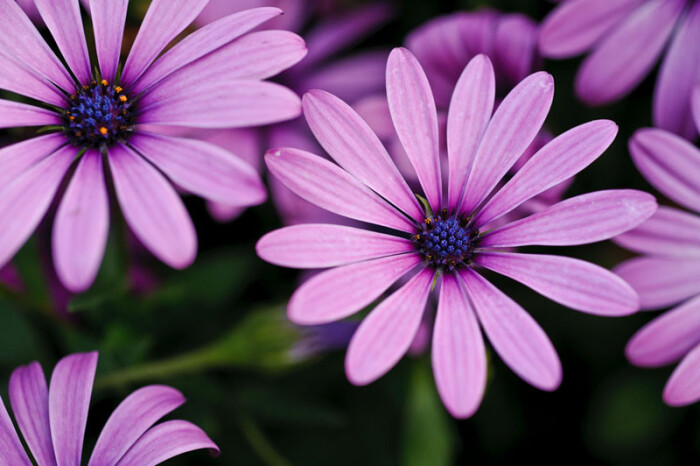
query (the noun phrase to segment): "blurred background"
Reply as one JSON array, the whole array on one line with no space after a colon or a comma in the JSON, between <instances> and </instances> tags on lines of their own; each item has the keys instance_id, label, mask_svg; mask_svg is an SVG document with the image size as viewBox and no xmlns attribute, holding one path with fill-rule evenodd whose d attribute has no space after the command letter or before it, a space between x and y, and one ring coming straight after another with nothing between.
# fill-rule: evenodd
<instances>
[{"instance_id":1,"label":"blurred background","mask_svg":"<svg viewBox=\"0 0 700 466\"><path fill-rule=\"evenodd\" d=\"M200 252L194 265L182 272L170 270L142 250L127 233L123 220L114 214L105 261L96 284L82 296L69 296L53 276L49 251L52 214L1 276L0 299L0 394L7 400L7 383L13 368L34 360L41 361L47 376L58 359L72 352L99 350L100 358L84 451L90 451L108 415L130 391L151 383L174 385L190 400L173 415L199 424L223 450L218 460L198 451L168 462L174 465L366 465L439 466L457 464L512 464L525 461L562 464L641 465L697 464L700 456L700 421L698 405L676 410L661 403L661 392L672 367L651 370L630 367L622 352L629 337L653 316L648 313L613 320L590 316L564 308L505 278L494 282L532 314L554 342L564 366L564 382L554 394L538 391L519 379L490 351L490 380L482 406L473 418L458 422L445 411L435 390L428 351L406 357L389 374L366 388L353 387L344 376L344 345L354 325L307 329L294 327L284 319L285 302L301 280L299 273L265 264L255 255L254 244L261 235L283 225L272 200L225 224L212 218L203 200L186 196L186 203L197 228ZM580 59L542 63L555 78L556 95L547 126L554 135L591 119L610 118L620 125L619 137L605 155L576 178L567 196L599 189L636 188L653 191L637 172L628 156L627 141L637 128L651 125L651 98L655 74L620 103L603 108L587 109L573 95L573 78ZM393 19L341 55L363 49L401 46L407 34L428 20L444 14L485 8L524 13L539 22L552 8L552 2L532 0L450 1L405 0L393 3ZM610 242L560 250L562 254L580 257L610 268L630 256ZM301 29L302 36L328 14L338 15L368 3L360 0L308 1L316 9ZM149 1L131 0L126 41L132 41ZM25 130L0 131L2 146L26 136Z\"/></svg>"}]
</instances>

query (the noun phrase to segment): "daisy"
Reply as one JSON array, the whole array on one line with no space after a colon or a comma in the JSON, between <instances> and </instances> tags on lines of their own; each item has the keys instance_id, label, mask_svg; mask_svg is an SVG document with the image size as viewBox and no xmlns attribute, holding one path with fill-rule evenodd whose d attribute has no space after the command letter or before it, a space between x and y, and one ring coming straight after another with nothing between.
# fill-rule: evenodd
<instances>
[{"instance_id":1,"label":"daisy","mask_svg":"<svg viewBox=\"0 0 700 466\"><path fill-rule=\"evenodd\" d=\"M35 461L39 466L54 465L80 465L92 389L99 354L94 352L67 356L60 361L54 369L48 388L41 365L36 362L16 369L10 378L9 397L16 422ZM139 389L126 398L111 415L100 434L88 464L94 466L138 465L143 466L155 465L187 452L200 449L207 449L218 455L219 449L200 428L184 420L171 420L155 425L157 421L182 405L186 400L180 392L170 387L153 385ZM32 461L26 452L3 402L0 397L0 465L31 466Z\"/></svg>"},{"instance_id":2,"label":"daisy","mask_svg":"<svg viewBox=\"0 0 700 466\"><path fill-rule=\"evenodd\" d=\"M601 105L616 101L628 94L650 73L661 56L665 53L654 93L653 114L654 125L691 139L698 133L690 117L690 96L694 85L700 81L700 0L568 0L560 4L542 23L539 41L540 51L544 57L559 59L590 52L580 68L576 80L576 93L588 105Z\"/></svg>"},{"instance_id":3,"label":"daisy","mask_svg":"<svg viewBox=\"0 0 700 466\"><path fill-rule=\"evenodd\" d=\"M6 264L26 241L43 218L65 178L70 178L55 217L52 240L54 264L61 281L73 292L85 291L93 282L103 257L109 224L108 184L112 183L122 212L133 233L158 259L175 268L187 267L196 257L197 242L194 226L171 182L191 193L241 207L260 204L267 196L256 170L215 145L192 139L155 134L144 129L141 125L175 125L199 128L251 127L291 119L300 113L299 97L286 87L263 81L298 62L306 52L303 40L292 32L245 34L262 23L281 14L277 8L262 8L233 14L195 32L161 55L164 49L202 11L208 0L153 0L126 61L122 65L119 60L128 0L90 1L98 63L91 67L78 0L36 0L36 6L69 68L65 67L14 0L0 0L0 88L31 99L31 104L0 99L0 127L45 126L46 134L0 150L0 266Z\"/></svg>"},{"instance_id":4,"label":"daisy","mask_svg":"<svg viewBox=\"0 0 700 466\"><path fill-rule=\"evenodd\" d=\"M686 405L700 400L700 279L700 154L700 150L676 135L659 129L640 129L630 140L629 147L635 164L649 182L670 199L691 212L671 207L661 207L653 217L635 230L616 238L616 242L633 251L643 254L620 265L615 271L633 286L640 296L642 309L653 310L676 306L644 326L630 341L626 349L627 356L632 363L644 367L658 367L681 361L667 382L663 395L665 402L673 406ZM700 88L695 93L696 121L700 129Z\"/></svg>"},{"instance_id":5,"label":"daisy","mask_svg":"<svg viewBox=\"0 0 700 466\"><path fill-rule=\"evenodd\" d=\"M541 72L528 76L512 90L494 113L495 76L490 60L481 54L470 61L457 84L447 119L448 181L444 191L440 167L437 114L429 83L416 58L406 49L394 49L387 63L386 86L394 127L418 175L424 194L416 198L374 133L348 105L324 91L312 91L303 96L303 111L313 133L337 164L302 150L289 148L273 149L265 156L268 169L292 191L320 207L361 222L377 225L381 230L319 224L291 226L265 235L257 245L258 255L270 263L295 268L329 268L300 285L288 304L288 317L297 324L315 325L343 319L370 305L401 278L405 284L379 303L363 321L351 340L346 359L348 380L357 385L369 384L389 371L408 350L418 329L434 283L439 284L437 314L433 332L432 357L436 383L446 408L456 417L469 417L478 408L486 385L487 365L481 327L504 362L531 385L553 391L561 381L561 366L555 350L542 329L519 305L491 284L482 274L485 268L515 279L557 302L580 311L607 316L621 316L637 311L638 299L633 289L617 276L594 264L566 257L508 252L503 249L531 245L576 245L604 240L637 226L657 209L653 196L632 190L602 191L571 198L521 220L492 229L492 225L523 202L577 173L597 158L612 142L618 129L612 121L594 121L572 129L544 146L495 195L491 192L536 136L548 113L555 92L551 75Z\"/></svg>"}]
</instances>

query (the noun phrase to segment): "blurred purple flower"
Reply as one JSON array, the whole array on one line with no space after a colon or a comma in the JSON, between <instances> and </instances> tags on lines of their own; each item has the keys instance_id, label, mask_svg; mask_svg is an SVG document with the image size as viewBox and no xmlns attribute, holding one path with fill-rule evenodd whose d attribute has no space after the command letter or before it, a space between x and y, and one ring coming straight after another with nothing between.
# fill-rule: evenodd
<instances>
[{"instance_id":1,"label":"blurred purple flower","mask_svg":"<svg viewBox=\"0 0 700 466\"><path fill-rule=\"evenodd\" d=\"M661 207L653 217L636 229L616 238L617 243L644 256L632 259L620 265L615 271L633 286L640 296L642 309L655 310L682 303L651 321L631 339L626 349L627 356L632 363L645 367L658 367L682 360L666 384L663 396L666 403L673 406L686 405L700 400L700 279L700 203L700 150L676 135L659 129L640 129L630 140L630 152L637 167L651 184L673 201L690 210L695 214L671 207ZM695 95L695 108L700 107L700 88ZM695 116L700 130L700 112Z\"/></svg>"},{"instance_id":2,"label":"blurred purple flower","mask_svg":"<svg viewBox=\"0 0 700 466\"><path fill-rule=\"evenodd\" d=\"M83 443L98 355L94 352L67 356L59 361L54 370L48 388L41 365L36 362L16 369L10 378L9 395L17 424L36 463L40 465L78 465L82 463ZM183 404L186 400L181 393L171 387L154 385L139 389L126 398L114 411L103 428L88 464L94 466L138 465L142 466L155 465L187 452L200 449L207 449L218 455L219 449L200 428L186 421L170 420L154 426L157 421ZM0 397L0 464L19 466L33 464L22 444L3 401Z\"/></svg>"},{"instance_id":3,"label":"blurred purple flower","mask_svg":"<svg viewBox=\"0 0 700 466\"><path fill-rule=\"evenodd\" d=\"M590 55L584 60L576 79L576 94L589 105L605 104L618 100L633 90L651 71L661 56L665 53L654 95L653 115L654 125L691 139L698 133L690 117L690 96L694 85L700 81L700 0L569 0L561 3L543 22L539 40L540 52L548 58L567 58L591 51Z\"/></svg>"},{"instance_id":4,"label":"blurred purple flower","mask_svg":"<svg viewBox=\"0 0 700 466\"><path fill-rule=\"evenodd\" d=\"M194 226L180 198L163 174L179 186L202 197L241 207L259 204L267 198L264 186L255 169L216 146L197 140L143 132L139 125L174 125L202 128L252 127L291 119L300 113L299 97L284 86L263 81L298 62L307 53L303 40L292 32L274 31L246 33L282 12L273 8L250 10L223 18L194 33L160 56L171 40L181 33L206 5L206 0L153 0L123 68L119 61L128 0L90 1L100 73L93 77L78 0L36 0L36 5L77 82L52 51L14 0L0 0L0 47L3 51L0 63L0 88L41 101L47 108L0 99L0 127L44 126L57 131L2 149L0 155L0 266L7 263L37 227L68 172L71 179L57 212L53 233L53 257L58 275L70 291L83 291L93 283L103 256L109 224L107 184L103 175L103 156L107 161L121 210L132 231L153 254L173 268L187 267L196 257L197 241Z\"/></svg>"},{"instance_id":5,"label":"blurred purple flower","mask_svg":"<svg viewBox=\"0 0 700 466\"><path fill-rule=\"evenodd\" d=\"M270 172L301 197L331 212L398 232L391 234L344 226L316 224L287 227L265 235L256 246L259 256L273 264L297 268L331 268L306 281L293 295L288 306L289 319L300 325L318 325L342 319L373 303L394 283L416 270L406 283L373 309L354 334L346 357L347 377L358 386L372 382L389 371L408 350L419 327L436 277L442 276L432 346L432 357L437 387L448 410L457 417L469 417L478 408L485 388L487 364L479 323L504 361L522 378L540 389L553 390L561 383L561 367L557 354L544 332L523 309L479 274L477 266L511 277L555 301L580 311L607 316L627 315L638 310L638 296L622 279L594 264L566 257L503 252L503 248L533 245L574 245L606 240L640 224L656 211L655 199L648 194L632 190L602 191L572 198L519 221L492 230L489 226L520 204L577 173L596 159L612 142L618 130L613 122L602 120L581 125L554 139L539 151L494 196L488 196L537 135L549 111L554 91L552 76L542 72L527 77L511 91L494 113L495 77L490 60L482 54L474 58L465 69L455 89L447 119L449 177L444 194L440 166L437 111L428 80L414 56L407 49L395 49L387 64L387 93L394 126L422 184L426 208L421 206L373 131L346 103L324 91L310 91L303 98L304 115L318 140L338 165L303 150L287 148L270 150L265 159Z\"/></svg>"}]
</instances>

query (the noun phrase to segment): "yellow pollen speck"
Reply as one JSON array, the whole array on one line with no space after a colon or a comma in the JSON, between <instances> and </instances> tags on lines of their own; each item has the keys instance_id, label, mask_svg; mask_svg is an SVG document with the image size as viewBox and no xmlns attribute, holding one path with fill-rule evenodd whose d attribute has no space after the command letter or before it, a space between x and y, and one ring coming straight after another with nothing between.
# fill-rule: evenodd
<instances>
[{"instance_id":1,"label":"yellow pollen speck","mask_svg":"<svg viewBox=\"0 0 700 466\"><path fill-rule=\"evenodd\" d=\"M74 121L75 119L75 117L73 116L71 116L69 117L70 121Z\"/></svg>"},{"instance_id":2,"label":"yellow pollen speck","mask_svg":"<svg viewBox=\"0 0 700 466\"><path fill-rule=\"evenodd\" d=\"M105 127L101 127L99 130L99 131L102 135L106 135L108 133L108 129Z\"/></svg>"},{"instance_id":3,"label":"yellow pollen speck","mask_svg":"<svg viewBox=\"0 0 700 466\"><path fill-rule=\"evenodd\" d=\"M121 93L123 90L123 88L119 86L117 86L114 88L117 93Z\"/></svg>"},{"instance_id":4,"label":"yellow pollen speck","mask_svg":"<svg viewBox=\"0 0 700 466\"><path fill-rule=\"evenodd\" d=\"M121 102L125 102L127 101L127 97L123 95L119 97L119 98Z\"/></svg>"},{"instance_id":5,"label":"yellow pollen speck","mask_svg":"<svg viewBox=\"0 0 700 466\"><path fill-rule=\"evenodd\" d=\"M103 86L107 86L108 85L108 81L103 79L101 82L102 87Z\"/></svg>"}]
</instances>

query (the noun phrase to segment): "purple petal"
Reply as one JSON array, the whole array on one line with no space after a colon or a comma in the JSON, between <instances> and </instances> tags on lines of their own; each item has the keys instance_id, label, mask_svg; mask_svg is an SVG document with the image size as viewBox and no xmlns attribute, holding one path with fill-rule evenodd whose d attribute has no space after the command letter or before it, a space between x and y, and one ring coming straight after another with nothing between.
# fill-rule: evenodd
<instances>
[{"instance_id":1,"label":"purple petal","mask_svg":"<svg viewBox=\"0 0 700 466\"><path fill-rule=\"evenodd\" d=\"M309 202L328 211L353 219L404 231L412 231L413 225L408 219L346 171L321 157L304 151L293 149L281 149L268 152L265 157L268 168L272 174L293 192Z\"/></svg>"},{"instance_id":2,"label":"purple petal","mask_svg":"<svg viewBox=\"0 0 700 466\"><path fill-rule=\"evenodd\" d=\"M477 263L496 272L509 277L531 288L549 299L576 310L596 315L612 317L628 315L639 310L639 299L633 288L616 275L601 267L582 260L552 255L523 254L515 253L478 254L476 258Z\"/></svg>"},{"instance_id":3,"label":"purple petal","mask_svg":"<svg viewBox=\"0 0 700 466\"><path fill-rule=\"evenodd\" d=\"M689 142L671 133L656 129L643 129L637 131L629 142L629 148L633 159L638 169L651 184L668 197L682 205L697 212L700 212L700 159L700 151Z\"/></svg>"},{"instance_id":4,"label":"purple petal","mask_svg":"<svg viewBox=\"0 0 700 466\"><path fill-rule=\"evenodd\" d=\"M197 238L193 224L179 196L167 180L152 166L131 150L123 146L113 146L109 152L109 162L118 200L127 223L138 238L155 256L172 267L179 269L189 266L195 258L197 249Z\"/></svg>"},{"instance_id":5,"label":"purple petal","mask_svg":"<svg viewBox=\"0 0 700 466\"><path fill-rule=\"evenodd\" d=\"M608 36L600 44L590 56L585 59L576 78L576 92L583 101L591 105L599 105L611 102L625 95L638 85L652 68L662 52L685 5L685 0L649 0L634 11Z\"/></svg>"},{"instance_id":6,"label":"purple petal","mask_svg":"<svg viewBox=\"0 0 700 466\"><path fill-rule=\"evenodd\" d=\"M312 224L287 227L268 233L259 240L255 249L262 259L279 266L295 268L328 268L380 257L410 252L414 250L413 244L406 239L356 228L335 225Z\"/></svg>"},{"instance_id":7,"label":"purple petal","mask_svg":"<svg viewBox=\"0 0 700 466\"><path fill-rule=\"evenodd\" d=\"M598 120L581 125L570 130L551 141L530 158L511 180L490 199L474 220L476 225L485 225L518 207L526 201L571 178L598 158L611 144L617 134L618 129L614 122L606 120Z\"/></svg>"},{"instance_id":8,"label":"purple petal","mask_svg":"<svg viewBox=\"0 0 700 466\"><path fill-rule=\"evenodd\" d=\"M440 163L438 122L434 98L427 78L417 59L406 49L398 48L393 50L389 57L386 73L386 84L389 106L397 134L408 157L416 171L423 190L434 212L438 212L442 204L442 185Z\"/></svg>"},{"instance_id":9,"label":"purple petal","mask_svg":"<svg viewBox=\"0 0 700 466\"><path fill-rule=\"evenodd\" d=\"M487 233L479 245L483 247L508 247L532 245L548 245L553 246L586 244L606 240L638 226L653 215L657 208L654 197L644 192L633 190L605 190L582 195L560 202L540 212Z\"/></svg>"},{"instance_id":10,"label":"purple petal","mask_svg":"<svg viewBox=\"0 0 700 466\"><path fill-rule=\"evenodd\" d=\"M432 351L432 362L436 386L448 411L457 418L469 418L475 413L482 401L487 381L487 361L484 343L476 316L467 296L454 275L445 274L442 282L433 336Z\"/></svg>"},{"instance_id":11,"label":"purple petal","mask_svg":"<svg viewBox=\"0 0 700 466\"><path fill-rule=\"evenodd\" d=\"M192 22L207 4L209 0L152 0L132 47L123 69L121 81L127 85L132 84L139 78L168 44Z\"/></svg>"},{"instance_id":12,"label":"purple petal","mask_svg":"<svg viewBox=\"0 0 700 466\"><path fill-rule=\"evenodd\" d=\"M178 79L170 79L162 83L153 91L144 96L141 102L143 106L139 123L176 125L205 128L235 128L257 126L289 120L298 116L302 111L299 97L287 88L275 83L248 80L220 82L210 82L203 85L194 93Z\"/></svg>"},{"instance_id":13,"label":"purple petal","mask_svg":"<svg viewBox=\"0 0 700 466\"><path fill-rule=\"evenodd\" d=\"M314 90L306 94L303 99L304 115L311 129L321 145L339 165L360 181L398 207L415 219L419 219L424 215L413 194L384 147L365 121L350 107L327 92Z\"/></svg>"},{"instance_id":14,"label":"purple petal","mask_svg":"<svg viewBox=\"0 0 700 466\"><path fill-rule=\"evenodd\" d=\"M507 77L509 82L515 84L526 78L535 68L539 59L537 48L538 26L533 20L523 14L511 14L503 17L498 23L494 43L494 54L495 66L500 75Z\"/></svg>"},{"instance_id":15,"label":"purple petal","mask_svg":"<svg viewBox=\"0 0 700 466\"><path fill-rule=\"evenodd\" d=\"M346 373L350 382L356 385L366 385L383 376L406 354L419 328L435 274L435 270L425 269L408 281L405 285L381 302L362 322L350 341L345 362Z\"/></svg>"},{"instance_id":16,"label":"purple petal","mask_svg":"<svg viewBox=\"0 0 700 466\"><path fill-rule=\"evenodd\" d=\"M53 257L56 271L62 283L72 292L82 292L89 288L97 275L103 257L109 229L109 201L103 173L102 155L97 150L88 150L83 156L74 175L57 212L53 232Z\"/></svg>"},{"instance_id":17,"label":"purple petal","mask_svg":"<svg viewBox=\"0 0 700 466\"><path fill-rule=\"evenodd\" d=\"M196 25L202 26L213 22L231 14L258 8L264 4L267 6L274 7L284 12L270 20L263 28L268 29L299 31L310 14L315 10L314 5L306 2L306 0L265 0L264 2L260 0L237 0L233 2L230 0L210 0L207 5L200 14L195 21Z\"/></svg>"},{"instance_id":18,"label":"purple petal","mask_svg":"<svg viewBox=\"0 0 700 466\"><path fill-rule=\"evenodd\" d=\"M700 217L685 212L674 208L660 206L657 211L652 217L637 228L615 238L614 241L621 246L639 253L667 257L700 259Z\"/></svg>"},{"instance_id":19,"label":"purple petal","mask_svg":"<svg viewBox=\"0 0 700 466\"><path fill-rule=\"evenodd\" d=\"M540 30L539 45L540 53L547 57L554 58L565 58L577 55L587 50L593 46L608 33L621 23L637 8L644 3L644 0L570 0L557 7L543 22Z\"/></svg>"},{"instance_id":20,"label":"purple petal","mask_svg":"<svg viewBox=\"0 0 700 466\"><path fill-rule=\"evenodd\" d=\"M664 401L669 405L678 407L688 405L697 402L700 398L700 345L698 345L685 357L674 371L668 381L664 390L663 397Z\"/></svg>"},{"instance_id":21,"label":"purple petal","mask_svg":"<svg viewBox=\"0 0 700 466\"><path fill-rule=\"evenodd\" d=\"M692 111L698 132L700 132L700 85L696 86L692 96Z\"/></svg>"},{"instance_id":22,"label":"purple petal","mask_svg":"<svg viewBox=\"0 0 700 466\"><path fill-rule=\"evenodd\" d=\"M181 406L185 401L184 396L178 391L170 387L153 385L142 388L129 395L114 411L103 428L89 462L89 466L115 465L120 459L139 439L146 432L161 418Z\"/></svg>"},{"instance_id":23,"label":"purple petal","mask_svg":"<svg viewBox=\"0 0 700 466\"><path fill-rule=\"evenodd\" d=\"M132 146L148 160L165 173L174 183L190 192L211 200L234 206L245 206L256 205L264 202L267 196L265 188L258 173L253 167L227 151L213 144L199 140L166 136L147 133L140 133L130 140Z\"/></svg>"},{"instance_id":24,"label":"purple petal","mask_svg":"<svg viewBox=\"0 0 700 466\"><path fill-rule=\"evenodd\" d=\"M659 316L647 324L635 334L629 342L625 351L628 358L633 364L646 367L659 367L677 361L700 342L700 296L678 307Z\"/></svg>"},{"instance_id":25,"label":"purple petal","mask_svg":"<svg viewBox=\"0 0 700 466\"><path fill-rule=\"evenodd\" d=\"M32 466L32 462L27 455L18 436L8 412L0 396L0 460L3 465Z\"/></svg>"},{"instance_id":26,"label":"purple petal","mask_svg":"<svg viewBox=\"0 0 700 466\"><path fill-rule=\"evenodd\" d=\"M90 8L94 31L96 49L102 77L110 82L116 77L122 45L123 35L129 0L114 0L110 1L96 0L89 0Z\"/></svg>"},{"instance_id":27,"label":"purple petal","mask_svg":"<svg viewBox=\"0 0 700 466\"><path fill-rule=\"evenodd\" d=\"M348 317L371 303L375 300L400 278L421 262L420 257L414 254L381 258L327 270L309 279L296 290L288 303L288 317L292 322L302 325L315 325L328 323Z\"/></svg>"},{"instance_id":28,"label":"purple petal","mask_svg":"<svg viewBox=\"0 0 700 466\"><path fill-rule=\"evenodd\" d=\"M484 55L478 55L469 62L456 85L449 109L447 124L447 135L449 174L448 199L448 209L452 211L457 208L464 192L468 176L473 164L477 151L492 115L495 99L495 77L493 67L488 57Z\"/></svg>"},{"instance_id":29,"label":"purple petal","mask_svg":"<svg viewBox=\"0 0 700 466\"><path fill-rule=\"evenodd\" d=\"M35 0L36 5L46 25L68 65L81 84L88 84L92 79L92 75L84 30L81 16L79 0Z\"/></svg>"},{"instance_id":30,"label":"purple petal","mask_svg":"<svg viewBox=\"0 0 700 466\"><path fill-rule=\"evenodd\" d=\"M149 68L144 73L134 86L133 92L137 94L149 88L174 72L216 50L246 33L268 20L283 13L277 8L263 7L242 11L225 17L196 31L188 36L168 51Z\"/></svg>"},{"instance_id":31,"label":"purple petal","mask_svg":"<svg viewBox=\"0 0 700 466\"><path fill-rule=\"evenodd\" d=\"M89 406L98 357L96 352L91 353L73 354L60 360L55 367L51 379L49 390L49 413L51 432L57 463L61 465L79 465L81 461L84 436L88 416Z\"/></svg>"},{"instance_id":32,"label":"purple petal","mask_svg":"<svg viewBox=\"0 0 700 466\"><path fill-rule=\"evenodd\" d=\"M633 287L640 297L641 309L659 309L676 304L700 293L700 282L697 278L700 274L700 259L676 259L640 257L625 262L619 265L614 271Z\"/></svg>"},{"instance_id":33,"label":"purple petal","mask_svg":"<svg viewBox=\"0 0 700 466\"><path fill-rule=\"evenodd\" d=\"M462 274L467 290L483 328L494 349L509 367L525 381L540 389L550 391L554 390L559 386L562 376L561 363L551 342L541 328L530 315L515 302L474 271L469 269Z\"/></svg>"},{"instance_id":34,"label":"purple petal","mask_svg":"<svg viewBox=\"0 0 700 466\"><path fill-rule=\"evenodd\" d=\"M353 105L353 108L362 119L367 123L374 133L382 140L390 140L396 138L396 134L386 98L384 95L373 95L362 99Z\"/></svg>"},{"instance_id":35,"label":"purple petal","mask_svg":"<svg viewBox=\"0 0 700 466\"><path fill-rule=\"evenodd\" d=\"M0 193L4 187L6 187L16 180L20 175L56 151L67 142L63 134L55 133L34 138L18 143L0 149Z\"/></svg>"},{"instance_id":36,"label":"purple petal","mask_svg":"<svg viewBox=\"0 0 700 466\"><path fill-rule=\"evenodd\" d=\"M219 449L214 442L209 439L205 432L198 427L186 421L172 420L158 425L152 428L139 438L131 448L121 459L116 466L129 466L133 465L146 466L154 466L169 459L194 450L205 449L218 453Z\"/></svg>"},{"instance_id":37,"label":"purple petal","mask_svg":"<svg viewBox=\"0 0 700 466\"><path fill-rule=\"evenodd\" d=\"M0 128L6 128L30 126L56 125L61 124L61 120L57 113L42 108L17 102L9 101L0 99Z\"/></svg>"},{"instance_id":38,"label":"purple petal","mask_svg":"<svg viewBox=\"0 0 700 466\"><path fill-rule=\"evenodd\" d=\"M497 184L524 152L538 133L548 113L553 99L554 87L552 75L540 71L525 79L510 92L499 106L489 124L477 151L467 184L460 211L469 214L486 198Z\"/></svg>"},{"instance_id":39,"label":"purple petal","mask_svg":"<svg viewBox=\"0 0 700 466\"><path fill-rule=\"evenodd\" d=\"M698 131L693 122L691 110L690 98L694 87L700 80L700 47L696 44L700 44L700 3L694 1L689 13L680 26L662 64L654 95L654 125L680 135L690 140L694 138Z\"/></svg>"},{"instance_id":40,"label":"purple petal","mask_svg":"<svg viewBox=\"0 0 700 466\"><path fill-rule=\"evenodd\" d=\"M40 222L48 208L65 174L68 170L74 158L76 149L72 147L64 147L26 171L0 190L0 264L5 264L10 260L26 241Z\"/></svg>"},{"instance_id":41,"label":"purple petal","mask_svg":"<svg viewBox=\"0 0 700 466\"><path fill-rule=\"evenodd\" d=\"M45 376L40 364L35 362L25 366L19 367L11 375L9 387L9 393L13 411L18 425L27 444L38 464L44 466L56 466L56 461L51 436L49 417L49 411L48 390ZM0 447L0 451L5 449ZM11 462L6 464L16 464Z\"/></svg>"},{"instance_id":42,"label":"purple petal","mask_svg":"<svg viewBox=\"0 0 700 466\"><path fill-rule=\"evenodd\" d=\"M65 101L64 96L58 88L47 79L32 72L23 64L8 56L0 48L0 88L12 92L60 107L65 106Z\"/></svg>"}]
</instances>

